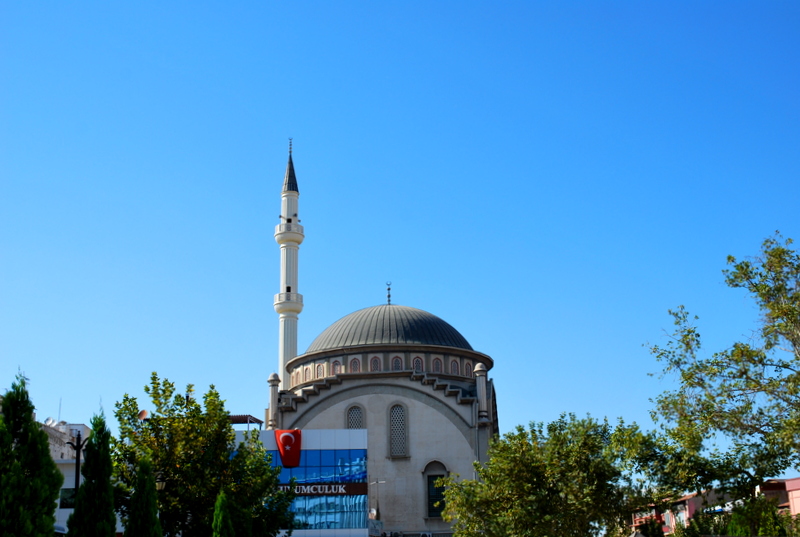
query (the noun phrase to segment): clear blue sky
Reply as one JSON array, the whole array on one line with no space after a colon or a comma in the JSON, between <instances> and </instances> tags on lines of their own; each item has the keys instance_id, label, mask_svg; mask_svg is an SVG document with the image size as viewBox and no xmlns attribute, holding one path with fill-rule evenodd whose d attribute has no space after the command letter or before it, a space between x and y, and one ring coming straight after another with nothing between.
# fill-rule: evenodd
<instances>
[{"instance_id":1,"label":"clear blue sky","mask_svg":"<svg viewBox=\"0 0 800 537\"><path fill-rule=\"evenodd\" d=\"M650 399L671 384L647 375L660 369L642 344L663 342L668 309L683 304L697 315L709 351L749 334L759 314L743 292L726 288L721 272L727 255L752 256L775 230L800 240L800 5L796 2L83 2L3 2L0 6L0 378L6 390L20 368L28 377L40 420L52 415L83 423L102 407L108 416L126 391L139 398L152 370L179 384L216 385L232 412L261 416L268 402L266 378L276 369L278 321L271 305L279 283L279 250L273 239L289 136L293 137L305 240L300 253L300 288L306 307L300 318L301 351L327 326L352 311L385 302L385 281L393 281L393 302L425 309L452 323L479 351L492 355L502 431L533 421L550 421L565 411L649 423Z\"/></svg>"}]
</instances>

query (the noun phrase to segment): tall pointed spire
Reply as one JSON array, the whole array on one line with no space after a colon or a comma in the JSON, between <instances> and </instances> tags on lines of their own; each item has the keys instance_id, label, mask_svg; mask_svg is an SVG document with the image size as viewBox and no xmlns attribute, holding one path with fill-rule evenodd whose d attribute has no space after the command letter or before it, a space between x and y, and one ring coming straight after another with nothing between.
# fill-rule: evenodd
<instances>
[{"instance_id":1,"label":"tall pointed spire","mask_svg":"<svg viewBox=\"0 0 800 537\"><path fill-rule=\"evenodd\" d=\"M279 365L280 389L287 389L290 385L286 368L288 362L297 355L297 332L298 316L303 308L303 297L298 291L298 261L299 247L304 238L304 230L298 215L298 200L299 196L292 158L292 146L290 137L289 156L281 199L280 223L276 226L274 235L276 242L280 245L281 257L281 271L279 292L274 296L274 309L279 315Z\"/></svg>"},{"instance_id":2,"label":"tall pointed spire","mask_svg":"<svg viewBox=\"0 0 800 537\"><path fill-rule=\"evenodd\" d=\"M287 166L285 175L283 188L283 192L288 192L290 191L299 193L299 191L295 174L292 157L292 138L289 138L289 153Z\"/></svg>"}]
</instances>

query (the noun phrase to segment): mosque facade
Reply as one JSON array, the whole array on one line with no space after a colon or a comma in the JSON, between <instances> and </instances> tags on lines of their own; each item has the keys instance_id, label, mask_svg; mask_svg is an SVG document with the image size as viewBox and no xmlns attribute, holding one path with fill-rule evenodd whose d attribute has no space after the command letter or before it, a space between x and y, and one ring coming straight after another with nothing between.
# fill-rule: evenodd
<instances>
[{"instance_id":1,"label":"mosque facade","mask_svg":"<svg viewBox=\"0 0 800 537\"><path fill-rule=\"evenodd\" d=\"M305 235L299 220L299 192L290 145L288 162L281 194L281 217L274 234L281 251L280 291L275 296L274 307L279 316L279 369L270 376L270 405L267 411L268 428L279 430L365 430L369 456L366 464L367 498L371 528L390 534L399 532L405 535L448 534L451 526L441 518L441 490L435 484L437 478L456 474L462 478L475 478L474 462L486 462L489 439L499 433L494 385L488 374L494 365L491 357L473 349L465 337L443 319L420 309L389 303L365 308L340 318L320 334L303 354L297 352L298 317L304 307L298 284L298 252Z\"/></svg>"}]
</instances>

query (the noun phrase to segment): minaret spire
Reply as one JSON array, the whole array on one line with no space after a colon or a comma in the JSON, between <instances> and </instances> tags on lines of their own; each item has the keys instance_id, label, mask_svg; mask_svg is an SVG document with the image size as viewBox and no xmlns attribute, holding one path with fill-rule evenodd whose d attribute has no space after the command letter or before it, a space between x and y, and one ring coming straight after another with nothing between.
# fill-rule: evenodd
<instances>
[{"instance_id":1,"label":"minaret spire","mask_svg":"<svg viewBox=\"0 0 800 537\"><path fill-rule=\"evenodd\" d=\"M293 191L299 193L294 168L292 157L292 138L289 138L289 154L287 166L284 181L283 192L289 191Z\"/></svg>"},{"instance_id":2,"label":"minaret spire","mask_svg":"<svg viewBox=\"0 0 800 537\"><path fill-rule=\"evenodd\" d=\"M298 292L298 260L299 246L304 238L303 226L299 224L298 211L299 192L292 157L292 139L289 138L289 155L281 197L281 206L280 223L276 226L274 235L276 242L280 245L281 261L280 291L274 298L274 309L279 315L279 369L278 374L281 380L281 389L288 389L290 384L287 380L290 376L286 369L287 363L297 355L297 332L298 316L303 308L303 297Z\"/></svg>"}]
</instances>

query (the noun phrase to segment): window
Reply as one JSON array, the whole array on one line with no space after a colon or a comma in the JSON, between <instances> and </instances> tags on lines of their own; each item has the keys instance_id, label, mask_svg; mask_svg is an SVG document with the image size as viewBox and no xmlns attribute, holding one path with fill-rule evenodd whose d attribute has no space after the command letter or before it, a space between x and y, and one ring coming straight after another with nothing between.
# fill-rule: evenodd
<instances>
[{"instance_id":1,"label":"window","mask_svg":"<svg viewBox=\"0 0 800 537\"><path fill-rule=\"evenodd\" d=\"M341 373L341 364L338 360L333 362L332 366L333 374L337 375Z\"/></svg>"},{"instance_id":2,"label":"window","mask_svg":"<svg viewBox=\"0 0 800 537\"><path fill-rule=\"evenodd\" d=\"M426 481L426 516L429 518L440 518L441 514L444 509L444 487L436 487L436 481L440 478L446 477L449 474L443 464L437 461L433 461L426 466L423 473Z\"/></svg>"},{"instance_id":3,"label":"window","mask_svg":"<svg viewBox=\"0 0 800 537\"><path fill-rule=\"evenodd\" d=\"M309 381L311 376L311 369L310 367L306 367L304 371L304 381Z\"/></svg>"},{"instance_id":4,"label":"window","mask_svg":"<svg viewBox=\"0 0 800 537\"><path fill-rule=\"evenodd\" d=\"M464 375L468 377L472 377L473 375L473 370L472 363L470 362L466 362L465 364L465 368Z\"/></svg>"},{"instance_id":5,"label":"window","mask_svg":"<svg viewBox=\"0 0 800 537\"><path fill-rule=\"evenodd\" d=\"M375 357L373 357L370 363L370 371L374 372L379 371L381 370L379 358Z\"/></svg>"},{"instance_id":6,"label":"window","mask_svg":"<svg viewBox=\"0 0 800 537\"><path fill-rule=\"evenodd\" d=\"M413 360L413 367L414 371L418 372L422 372L423 370L423 363L421 358L417 357Z\"/></svg>"},{"instance_id":7,"label":"window","mask_svg":"<svg viewBox=\"0 0 800 537\"><path fill-rule=\"evenodd\" d=\"M390 432L390 457L404 457L408 456L406 436L406 409L401 405L395 405L390 408L389 416Z\"/></svg>"},{"instance_id":8,"label":"window","mask_svg":"<svg viewBox=\"0 0 800 537\"><path fill-rule=\"evenodd\" d=\"M316 368L316 378L321 378L325 376L324 373L324 365L322 364L318 364Z\"/></svg>"},{"instance_id":9,"label":"window","mask_svg":"<svg viewBox=\"0 0 800 537\"><path fill-rule=\"evenodd\" d=\"M433 371L436 373L441 373L442 371L442 364L441 360L437 358L437 359L434 360L433 365Z\"/></svg>"},{"instance_id":10,"label":"window","mask_svg":"<svg viewBox=\"0 0 800 537\"><path fill-rule=\"evenodd\" d=\"M364 414L363 409L359 406L352 406L347 410L346 425L346 429L362 429L366 428L364 422Z\"/></svg>"},{"instance_id":11,"label":"window","mask_svg":"<svg viewBox=\"0 0 800 537\"><path fill-rule=\"evenodd\" d=\"M360 372L360 363L358 359L352 359L350 363L350 372L352 373L356 373Z\"/></svg>"},{"instance_id":12,"label":"window","mask_svg":"<svg viewBox=\"0 0 800 537\"><path fill-rule=\"evenodd\" d=\"M393 360L392 370L399 371L403 369L402 366L402 361L400 357L395 357Z\"/></svg>"},{"instance_id":13,"label":"window","mask_svg":"<svg viewBox=\"0 0 800 537\"><path fill-rule=\"evenodd\" d=\"M453 360L451 363L450 372L454 375L458 375L459 373L459 365L457 361Z\"/></svg>"}]
</instances>

